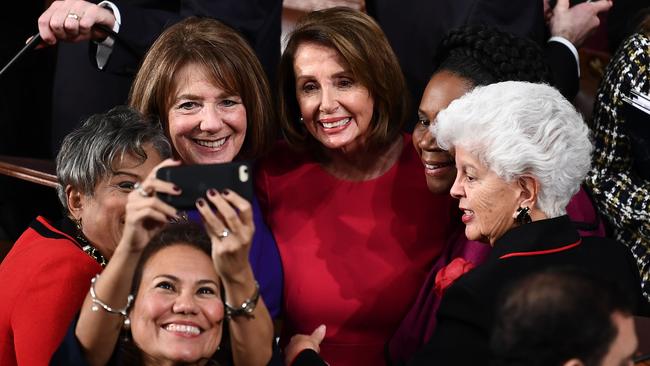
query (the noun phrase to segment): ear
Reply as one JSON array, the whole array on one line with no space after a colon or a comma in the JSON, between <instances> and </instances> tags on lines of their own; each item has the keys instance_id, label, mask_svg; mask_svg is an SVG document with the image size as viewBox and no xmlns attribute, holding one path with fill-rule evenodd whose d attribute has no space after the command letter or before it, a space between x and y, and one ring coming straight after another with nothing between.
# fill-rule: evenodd
<instances>
[{"instance_id":1,"label":"ear","mask_svg":"<svg viewBox=\"0 0 650 366\"><path fill-rule=\"evenodd\" d=\"M66 196L68 209L70 213L74 218L78 220L81 216L83 210L84 198L83 200L84 195L78 190L70 185L67 185L65 189Z\"/></svg>"},{"instance_id":2,"label":"ear","mask_svg":"<svg viewBox=\"0 0 650 366\"><path fill-rule=\"evenodd\" d=\"M519 207L527 207L532 210L535 206L538 198L539 190L539 184L538 180L534 177L529 175L525 175L517 178L517 184L520 190L520 195L518 199L519 203Z\"/></svg>"},{"instance_id":3,"label":"ear","mask_svg":"<svg viewBox=\"0 0 650 366\"><path fill-rule=\"evenodd\" d=\"M561 365L563 366L584 366L584 363L578 359L577 358L573 358L569 360L568 360Z\"/></svg>"}]
</instances>

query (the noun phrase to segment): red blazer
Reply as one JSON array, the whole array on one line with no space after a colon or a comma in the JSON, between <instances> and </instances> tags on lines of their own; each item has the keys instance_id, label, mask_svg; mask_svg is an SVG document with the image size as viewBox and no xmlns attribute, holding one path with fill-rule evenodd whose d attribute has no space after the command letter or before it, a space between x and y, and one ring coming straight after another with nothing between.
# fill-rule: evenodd
<instances>
[{"instance_id":1,"label":"red blazer","mask_svg":"<svg viewBox=\"0 0 650 366\"><path fill-rule=\"evenodd\" d=\"M80 245L71 234L58 229L42 217L38 217L16 242L0 266L0 292L2 296L0 303L0 365L6 366L19 365L48 365L53 353L61 342L74 316L78 312L89 289L91 278L101 271L101 266L89 256L83 252Z\"/></svg>"}]
</instances>

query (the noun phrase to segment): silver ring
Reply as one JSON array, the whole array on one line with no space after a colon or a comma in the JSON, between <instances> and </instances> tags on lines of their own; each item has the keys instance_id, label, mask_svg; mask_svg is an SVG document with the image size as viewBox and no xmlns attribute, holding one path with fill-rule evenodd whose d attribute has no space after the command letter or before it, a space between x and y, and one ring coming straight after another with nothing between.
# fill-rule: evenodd
<instances>
[{"instance_id":1,"label":"silver ring","mask_svg":"<svg viewBox=\"0 0 650 366\"><path fill-rule=\"evenodd\" d=\"M82 17L77 14L73 12L69 12L67 15L67 18L70 18L75 20L77 21L81 20L79 19Z\"/></svg>"},{"instance_id":2,"label":"silver ring","mask_svg":"<svg viewBox=\"0 0 650 366\"><path fill-rule=\"evenodd\" d=\"M230 232L227 228L224 228L222 232L223 233L218 234L217 237L219 240L223 240L225 238L229 236Z\"/></svg>"},{"instance_id":3,"label":"silver ring","mask_svg":"<svg viewBox=\"0 0 650 366\"><path fill-rule=\"evenodd\" d=\"M145 189L139 182L137 182L134 184L134 188L138 193L140 195L147 198L153 196L153 193L146 190Z\"/></svg>"}]
</instances>

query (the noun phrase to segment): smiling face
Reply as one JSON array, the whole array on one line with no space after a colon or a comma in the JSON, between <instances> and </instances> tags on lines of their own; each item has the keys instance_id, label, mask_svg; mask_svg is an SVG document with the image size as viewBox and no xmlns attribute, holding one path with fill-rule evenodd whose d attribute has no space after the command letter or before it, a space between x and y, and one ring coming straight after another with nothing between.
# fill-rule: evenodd
<instances>
[{"instance_id":1,"label":"smiling face","mask_svg":"<svg viewBox=\"0 0 650 366\"><path fill-rule=\"evenodd\" d=\"M247 126L246 110L239 95L234 95L213 84L209 75L203 68L195 64L187 64L176 73L174 82L177 87L168 114L168 132L174 149L181 160L188 164L203 164L231 162L241 149L245 138Z\"/></svg>"},{"instance_id":2,"label":"smiling face","mask_svg":"<svg viewBox=\"0 0 650 366\"><path fill-rule=\"evenodd\" d=\"M143 181L152 169L163 160L150 142L142 147L147 155L146 161L142 162L137 157L127 154L121 160L118 156L112 166L113 172L98 182L91 196L80 194L80 205L69 204L69 208L79 206L72 214L76 219L81 218L84 236L107 258L111 257L121 238L125 219L125 208L128 194L132 191L135 183Z\"/></svg>"},{"instance_id":3,"label":"smiling face","mask_svg":"<svg viewBox=\"0 0 650 366\"><path fill-rule=\"evenodd\" d=\"M462 220L466 225L465 234L468 239L492 244L506 232L515 226L513 216L519 206L518 200L521 196L521 189L516 182L507 182L501 178L493 171L484 166L475 156L463 148L458 146L455 149L455 156L457 175L451 190L451 195L459 200L459 208L463 211Z\"/></svg>"},{"instance_id":4,"label":"smiling face","mask_svg":"<svg viewBox=\"0 0 650 366\"><path fill-rule=\"evenodd\" d=\"M296 50L294 61L294 70L296 81L296 96L305 127L313 137L328 149L341 149L345 151L353 151L364 145L373 114L374 101L368 89L357 80L335 49L314 43L302 43Z\"/></svg>"},{"instance_id":5,"label":"smiling face","mask_svg":"<svg viewBox=\"0 0 650 366\"><path fill-rule=\"evenodd\" d=\"M430 132L429 127L440 111L444 109L454 100L471 91L471 84L466 80L452 73L443 70L434 74L427 85L422 97L419 108L419 120L414 129L412 137L413 144L424 165L424 170L428 188L434 193L444 193L448 192L454 180L456 173L453 158L448 152L439 148L435 139Z\"/></svg>"},{"instance_id":6,"label":"smiling face","mask_svg":"<svg viewBox=\"0 0 650 366\"><path fill-rule=\"evenodd\" d=\"M146 355L154 359L159 365L172 361L192 362L211 357L216 351L221 339L224 314L224 306L219 294L219 280L210 257L198 249L184 244L176 244L162 249L153 255L144 266L142 277L133 308L130 314L132 337L139 349Z\"/></svg>"}]
</instances>

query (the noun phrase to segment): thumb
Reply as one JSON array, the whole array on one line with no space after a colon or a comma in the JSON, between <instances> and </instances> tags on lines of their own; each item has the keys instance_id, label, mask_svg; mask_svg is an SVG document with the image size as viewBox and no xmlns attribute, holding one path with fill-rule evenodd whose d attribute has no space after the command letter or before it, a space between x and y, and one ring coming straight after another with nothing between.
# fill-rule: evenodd
<instances>
[{"instance_id":1,"label":"thumb","mask_svg":"<svg viewBox=\"0 0 650 366\"><path fill-rule=\"evenodd\" d=\"M326 326L324 325L319 325L321 326L317 327L311 335L318 344L320 344L323 340L325 336L326 332Z\"/></svg>"},{"instance_id":2,"label":"thumb","mask_svg":"<svg viewBox=\"0 0 650 366\"><path fill-rule=\"evenodd\" d=\"M553 10L566 10L570 7L569 0L557 0L557 2Z\"/></svg>"},{"instance_id":3,"label":"thumb","mask_svg":"<svg viewBox=\"0 0 650 366\"><path fill-rule=\"evenodd\" d=\"M612 7L613 3L610 1L599 0L601 1L596 1L589 3L596 14L606 11L607 11Z\"/></svg>"}]
</instances>

